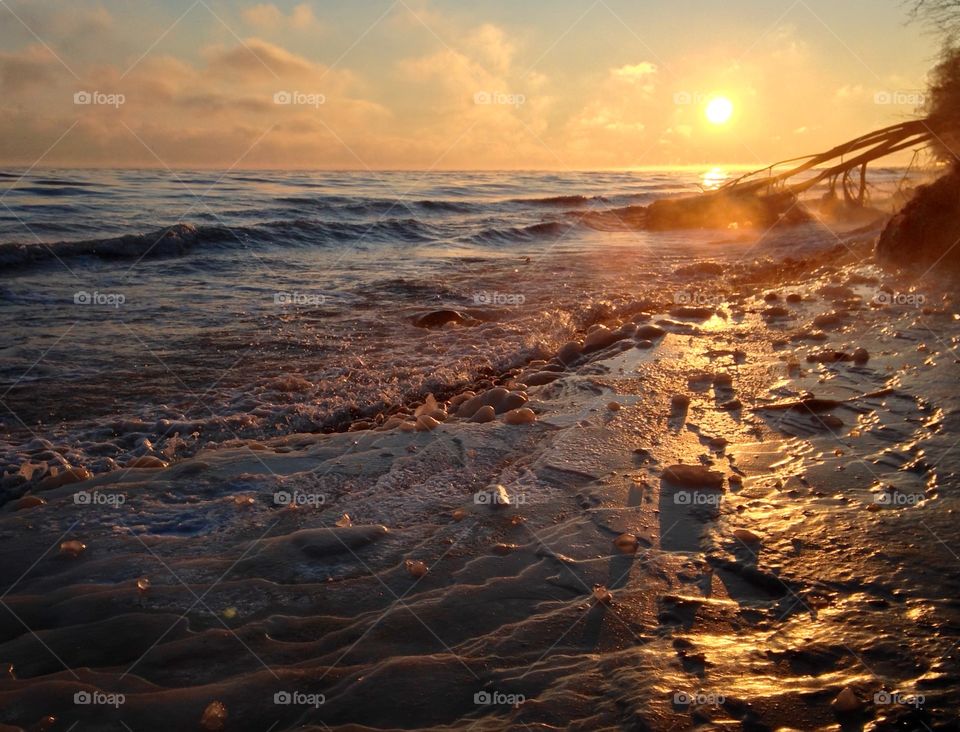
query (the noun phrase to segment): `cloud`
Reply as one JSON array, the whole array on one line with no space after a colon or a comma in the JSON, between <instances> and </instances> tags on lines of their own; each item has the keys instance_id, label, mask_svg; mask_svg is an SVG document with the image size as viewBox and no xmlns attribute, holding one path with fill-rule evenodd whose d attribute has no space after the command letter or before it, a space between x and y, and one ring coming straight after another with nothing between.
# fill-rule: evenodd
<instances>
[{"instance_id":1,"label":"cloud","mask_svg":"<svg viewBox=\"0 0 960 732\"><path fill-rule=\"evenodd\" d=\"M282 30L311 31L321 30L322 25L315 15L311 6L307 3L302 3L295 6L288 16L273 3L262 3L245 8L241 13L242 20L249 26L262 32L274 32Z\"/></svg>"}]
</instances>

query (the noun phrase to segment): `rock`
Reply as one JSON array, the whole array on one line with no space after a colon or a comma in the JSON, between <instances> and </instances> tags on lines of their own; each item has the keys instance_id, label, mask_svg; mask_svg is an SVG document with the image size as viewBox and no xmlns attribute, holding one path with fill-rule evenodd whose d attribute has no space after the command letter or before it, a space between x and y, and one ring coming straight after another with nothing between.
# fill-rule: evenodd
<instances>
[{"instance_id":1,"label":"rock","mask_svg":"<svg viewBox=\"0 0 960 732\"><path fill-rule=\"evenodd\" d=\"M415 317L413 321L413 325L420 328L437 328L442 327L449 323L454 323L460 326L472 319L455 310L444 309L434 311Z\"/></svg>"},{"instance_id":2,"label":"rock","mask_svg":"<svg viewBox=\"0 0 960 732\"><path fill-rule=\"evenodd\" d=\"M603 584L598 584L593 586L592 595L597 603L609 605L613 603L613 595Z\"/></svg>"},{"instance_id":3,"label":"rock","mask_svg":"<svg viewBox=\"0 0 960 732\"><path fill-rule=\"evenodd\" d=\"M426 575L429 570L425 563L421 561L408 559L404 561L404 567L411 576L418 579Z\"/></svg>"},{"instance_id":4,"label":"rock","mask_svg":"<svg viewBox=\"0 0 960 732\"><path fill-rule=\"evenodd\" d=\"M746 544L756 544L762 542L762 537L748 529L738 528L733 533L734 537Z\"/></svg>"},{"instance_id":5,"label":"rock","mask_svg":"<svg viewBox=\"0 0 960 732\"><path fill-rule=\"evenodd\" d=\"M637 339L653 341L661 338L666 335L666 331L658 326L650 324L639 325L634 334Z\"/></svg>"},{"instance_id":6,"label":"rock","mask_svg":"<svg viewBox=\"0 0 960 732\"><path fill-rule=\"evenodd\" d=\"M60 543L60 555L71 558L75 558L81 555L86 549L86 545L78 540L68 540Z\"/></svg>"},{"instance_id":7,"label":"rock","mask_svg":"<svg viewBox=\"0 0 960 732\"><path fill-rule=\"evenodd\" d=\"M616 331L611 331L605 326L601 325L586 336L584 340L583 349L583 353L586 354L603 349L622 339L622 336Z\"/></svg>"},{"instance_id":8,"label":"rock","mask_svg":"<svg viewBox=\"0 0 960 732\"><path fill-rule=\"evenodd\" d=\"M785 298L788 303L798 303L802 302L803 298L799 293L789 293Z\"/></svg>"},{"instance_id":9,"label":"rock","mask_svg":"<svg viewBox=\"0 0 960 732\"><path fill-rule=\"evenodd\" d=\"M501 543L497 543L492 546L493 553L502 556L508 555L517 549L519 545L513 544Z\"/></svg>"},{"instance_id":10,"label":"rock","mask_svg":"<svg viewBox=\"0 0 960 732\"><path fill-rule=\"evenodd\" d=\"M486 404L476 411L472 417L470 417L469 421L475 423L485 423L494 421L497 416L493 407Z\"/></svg>"},{"instance_id":11,"label":"rock","mask_svg":"<svg viewBox=\"0 0 960 732\"><path fill-rule=\"evenodd\" d=\"M654 344L649 340L643 339L636 342L635 347L639 349L643 349L644 350L652 348Z\"/></svg>"},{"instance_id":12,"label":"rock","mask_svg":"<svg viewBox=\"0 0 960 732\"><path fill-rule=\"evenodd\" d=\"M742 409L742 403L740 399L736 398L724 402L719 405L719 409L726 411L738 411Z\"/></svg>"},{"instance_id":13,"label":"rock","mask_svg":"<svg viewBox=\"0 0 960 732\"><path fill-rule=\"evenodd\" d=\"M38 496L32 495L26 495L12 503L12 511L18 511L37 507L46 504L46 500Z\"/></svg>"},{"instance_id":14,"label":"rock","mask_svg":"<svg viewBox=\"0 0 960 732\"><path fill-rule=\"evenodd\" d=\"M560 348L557 354L557 358L563 365L570 365L579 359L582 354L582 342L576 341L570 341Z\"/></svg>"},{"instance_id":15,"label":"rock","mask_svg":"<svg viewBox=\"0 0 960 732\"><path fill-rule=\"evenodd\" d=\"M430 415L420 415L416 420L415 427L416 431L432 431L442 423Z\"/></svg>"},{"instance_id":16,"label":"rock","mask_svg":"<svg viewBox=\"0 0 960 732\"><path fill-rule=\"evenodd\" d=\"M208 732L220 732L225 729L228 714L225 705L219 701L213 701L207 706L202 714L200 721L200 728Z\"/></svg>"},{"instance_id":17,"label":"rock","mask_svg":"<svg viewBox=\"0 0 960 732\"><path fill-rule=\"evenodd\" d=\"M168 464L156 456L149 455L145 455L136 458L133 460L127 463L126 468L141 468L150 469L165 468Z\"/></svg>"},{"instance_id":18,"label":"rock","mask_svg":"<svg viewBox=\"0 0 960 732\"><path fill-rule=\"evenodd\" d=\"M617 401L613 401L607 404L607 409L611 411L618 411L621 409L621 405Z\"/></svg>"},{"instance_id":19,"label":"rock","mask_svg":"<svg viewBox=\"0 0 960 732\"><path fill-rule=\"evenodd\" d=\"M852 355L853 362L858 365L864 365L870 360L870 355L868 351L861 347L857 347L854 351Z\"/></svg>"},{"instance_id":20,"label":"rock","mask_svg":"<svg viewBox=\"0 0 960 732\"><path fill-rule=\"evenodd\" d=\"M457 411L457 416L465 418L471 417L483 406L492 406L496 415L522 407L527 401L527 396L522 392L512 392L503 387L495 387L462 403Z\"/></svg>"},{"instance_id":21,"label":"rock","mask_svg":"<svg viewBox=\"0 0 960 732\"><path fill-rule=\"evenodd\" d=\"M668 311L671 316L681 318L701 320L706 320L717 314L714 309L706 307L682 306L675 306Z\"/></svg>"},{"instance_id":22,"label":"rock","mask_svg":"<svg viewBox=\"0 0 960 732\"><path fill-rule=\"evenodd\" d=\"M66 485L88 480L94 476L87 468L81 467L70 467L60 472L56 475L49 476L38 483L35 490L44 491L54 489Z\"/></svg>"},{"instance_id":23,"label":"rock","mask_svg":"<svg viewBox=\"0 0 960 732\"><path fill-rule=\"evenodd\" d=\"M761 315L766 319L777 319L789 317L790 312L787 308L780 306L771 306L762 311Z\"/></svg>"},{"instance_id":24,"label":"rock","mask_svg":"<svg viewBox=\"0 0 960 732\"><path fill-rule=\"evenodd\" d=\"M733 377L728 373L719 373L714 375L713 380L714 387L724 389L730 389L733 385Z\"/></svg>"},{"instance_id":25,"label":"rock","mask_svg":"<svg viewBox=\"0 0 960 732\"><path fill-rule=\"evenodd\" d=\"M462 509L457 509L452 512L451 516L455 522L459 522L466 518L467 514L466 510Z\"/></svg>"},{"instance_id":26,"label":"rock","mask_svg":"<svg viewBox=\"0 0 960 732\"><path fill-rule=\"evenodd\" d=\"M506 413L503 418L503 422L508 425L521 425L530 424L536 422L536 414L530 409L526 407L512 410Z\"/></svg>"},{"instance_id":27,"label":"rock","mask_svg":"<svg viewBox=\"0 0 960 732\"><path fill-rule=\"evenodd\" d=\"M676 464L668 467L663 471L662 478L673 484L684 487L695 488L699 487L719 490L723 490L724 477L722 473L708 469L700 465Z\"/></svg>"},{"instance_id":28,"label":"rock","mask_svg":"<svg viewBox=\"0 0 960 732\"><path fill-rule=\"evenodd\" d=\"M637 535L630 533L623 533L614 540L614 546L621 552L627 554L637 553L639 542Z\"/></svg>"},{"instance_id":29,"label":"rock","mask_svg":"<svg viewBox=\"0 0 960 732\"><path fill-rule=\"evenodd\" d=\"M857 696L853 690L849 687L845 687L830 704L833 710L842 714L848 714L857 711L863 706L863 702Z\"/></svg>"},{"instance_id":30,"label":"rock","mask_svg":"<svg viewBox=\"0 0 960 732\"><path fill-rule=\"evenodd\" d=\"M813 325L817 328L824 329L831 329L839 327L842 323L843 317L841 313L834 311L816 316L813 321Z\"/></svg>"},{"instance_id":31,"label":"rock","mask_svg":"<svg viewBox=\"0 0 960 732\"><path fill-rule=\"evenodd\" d=\"M551 383L562 376L562 374L548 371L544 371L522 376L518 379L528 386L539 386Z\"/></svg>"}]
</instances>

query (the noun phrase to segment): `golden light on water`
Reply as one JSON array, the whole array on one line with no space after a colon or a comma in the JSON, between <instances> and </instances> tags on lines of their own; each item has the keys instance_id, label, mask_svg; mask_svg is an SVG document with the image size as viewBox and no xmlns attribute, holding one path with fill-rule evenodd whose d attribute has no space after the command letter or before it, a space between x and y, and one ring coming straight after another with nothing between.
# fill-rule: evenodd
<instances>
[{"instance_id":1,"label":"golden light on water","mask_svg":"<svg viewBox=\"0 0 960 732\"><path fill-rule=\"evenodd\" d=\"M710 123L716 125L722 125L727 123L732 116L734 109L734 104L727 98L722 96L718 96L711 99L708 103L705 109L705 116Z\"/></svg>"},{"instance_id":2,"label":"golden light on water","mask_svg":"<svg viewBox=\"0 0 960 732\"><path fill-rule=\"evenodd\" d=\"M701 179L702 187L707 190L715 190L728 180L729 176L726 171L719 167L714 167L702 174Z\"/></svg>"}]
</instances>

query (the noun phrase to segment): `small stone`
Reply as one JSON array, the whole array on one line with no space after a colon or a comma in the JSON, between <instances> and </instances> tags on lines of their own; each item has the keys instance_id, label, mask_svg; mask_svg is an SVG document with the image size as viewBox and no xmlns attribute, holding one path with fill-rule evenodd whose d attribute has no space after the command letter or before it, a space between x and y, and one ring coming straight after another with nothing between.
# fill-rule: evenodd
<instances>
[{"instance_id":1,"label":"small stone","mask_svg":"<svg viewBox=\"0 0 960 732\"><path fill-rule=\"evenodd\" d=\"M415 427L416 431L431 431L441 424L441 422L429 415L424 414L417 417Z\"/></svg>"},{"instance_id":2,"label":"small stone","mask_svg":"<svg viewBox=\"0 0 960 732\"><path fill-rule=\"evenodd\" d=\"M521 408L512 410L504 414L503 422L508 425L522 425L536 423L536 414L529 408L523 407Z\"/></svg>"},{"instance_id":3,"label":"small stone","mask_svg":"<svg viewBox=\"0 0 960 732\"><path fill-rule=\"evenodd\" d=\"M493 406L486 405L479 408L469 420L471 423L486 423L494 421L496 417L496 413Z\"/></svg>"},{"instance_id":4,"label":"small stone","mask_svg":"<svg viewBox=\"0 0 960 732\"><path fill-rule=\"evenodd\" d=\"M608 605L613 602L613 595L603 584L598 584L593 587L592 596L599 603Z\"/></svg>"},{"instance_id":5,"label":"small stone","mask_svg":"<svg viewBox=\"0 0 960 732\"><path fill-rule=\"evenodd\" d=\"M86 550L86 545L78 540L69 540L61 543L60 548L60 552L61 556L66 556L72 558L76 558Z\"/></svg>"},{"instance_id":6,"label":"small stone","mask_svg":"<svg viewBox=\"0 0 960 732\"><path fill-rule=\"evenodd\" d=\"M629 533L623 533L614 540L614 545L621 553L628 554L634 553L638 550L639 544L638 538L635 534Z\"/></svg>"},{"instance_id":7,"label":"small stone","mask_svg":"<svg viewBox=\"0 0 960 732\"><path fill-rule=\"evenodd\" d=\"M212 701L205 709L200 720L200 728L209 732L219 732L224 730L228 714L225 705L219 701Z\"/></svg>"},{"instance_id":8,"label":"small stone","mask_svg":"<svg viewBox=\"0 0 960 732\"><path fill-rule=\"evenodd\" d=\"M854 351L852 355L853 360L855 364L860 365L864 365L869 361L870 357L869 352L865 349L861 347L857 347Z\"/></svg>"},{"instance_id":9,"label":"small stone","mask_svg":"<svg viewBox=\"0 0 960 732\"><path fill-rule=\"evenodd\" d=\"M502 556L509 554L517 549L517 545L514 544L498 543L493 545L492 549L493 553Z\"/></svg>"},{"instance_id":10,"label":"small stone","mask_svg":"<svg viewBox=\"0 0 960 732\"><path fill-rule=\"evenodd\" d=\"M38 496L32 495L28 495L22 497L13 503L13 510L18 511L26 509L33 508L46 504L46 500Z\"/></svg>"},{"instance_id":11,"label":"small stone","mask_svg":"<svg viewBox=\"0 0 960 732\"><path fill-rule=\"evenodd\" d=\"M466 518L468 514L464 509L457 509L452 512L451 516L455 522L459 522Z\"/></svg>"},{"instance_id":12,"label":"small stone","mask_svg":"<svg viewBox=\"0 0 960 732\"><path fill-rule=\"evenodd\" d=\"M145 577L142 577L137 580L136 584L137 590L139 594L144 594L148 592L151 586L151 583L149 579Z\"/></svg>"},{"instance_id":13,"label":"small stone","mask_svg":"<svg viewBox=\"0 0 960 732\"><path fill-rule=\"evenodd\" d=\"M152 469L165 468L168 464L156 456L149 455L145 455L136 458L129 462L126 467L131 468L141 468Z\"/></svg>"},{"instance_id":14,"label":"small stone","mask_svg":"<svg viewBox=\"0 0 960 732\"><path fill-rule=\"evenodd\" d=\"M724 402L720 404L720 409L727 411L738 411L742 409L742 404L741 399L735 398Z\"/></svg>"},{"instance_id":15,"label":"small stone","mask_svg":"<svg viewBox=\"0 0 960 732\"><path fill-rule=\"evenodd\" d=\"M404 561L404 566L407 572L413 577L418 579L424 576L429 572L428 568L424 562L417 560L412 560L408 559Z\"/></svg>"},{"instance_id":16,"label":"small stone","mask_svg":"<svg viewBox=\"0 0 960 732\"><path fill-rule=\"evenodd\" d=\"M341 528L345 528L352 527L353 523L351 517L345 513L335 522L335 526Z\"/></svg>"},{"instance_id":17,"label":"small stone","mask_svg":"<svg viewBox=\"0 0 960 732\"><path fill-rule=\"evenodd\" d=\"M756 544L762 542L762 537L747 529L739 528L734 530L733 534L735 538L747 544Z\"/></svg>"},{"instance_id":18,"label":"small stone","mask_svg":"<svg viewBox=\"0 0 960 732\"><path fill-rule=\"evenodd\" d=\"M673 409L678 411L685 410L689 407L691 401L689 396L681 394L676 394L671 397L671 406Z\"/></svg>"},{"instance_id":19,"label":"small stone","mask_svg":"<svg viewBox=\"0 0 960 732\"><path fill-rule=\"evenodd\" d=\"M607 406L608 410L613 411L618 411L621 409L621 405L617 402L614 401L607 404Z\"/></svg>"},{"instance_id":20,"label":"small stone","mask_svg":"<svg viewBox=\"0 0 960 732\"><path fill-rule=\"evenodd\" d=\"M831 705L836 712L843 713L850 713L859 710L862 706L862 702L853 691L850 687L845 687L837 696L833 701Z\"/></svg>"}]
</instances>

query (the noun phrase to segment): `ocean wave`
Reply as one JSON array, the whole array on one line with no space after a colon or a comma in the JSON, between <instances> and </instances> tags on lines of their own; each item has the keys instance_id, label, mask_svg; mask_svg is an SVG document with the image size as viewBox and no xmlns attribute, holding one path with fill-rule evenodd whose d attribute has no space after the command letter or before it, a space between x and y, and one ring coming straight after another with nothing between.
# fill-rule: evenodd
<instances>
[{"instance_id":1,"label":"ocean wave","mask_svg":"<svg viewBox=\"0 0 960 732\"><path fill-rule=\"evenodd\" d=\"M421 243L434 240L441 235L437 228L414 218L391 218L367 223L306 220L273 221L249 226L202 225L179 224L150 232L112 237L48 243L0 243L0 266L12 268L45 262L85 256L107 259L122 259L157 258L182 255L201 245L222 245L257 243L325 246L339 244L357 245L360 241Z\"/></svg>"},{"instance_id":2,"label":"ocean wave","mask_svg":"<svg viewBox=\"0 0 960 732\"><path fill-rule=\"evenodd\" d=\"M492 244L531 241L542 238L560 236L576 223L554 221L552 222L543 222L526 226L500 227L491 227L469 237L468 240L475 243Z\"/></svg>"}]
</instances>

